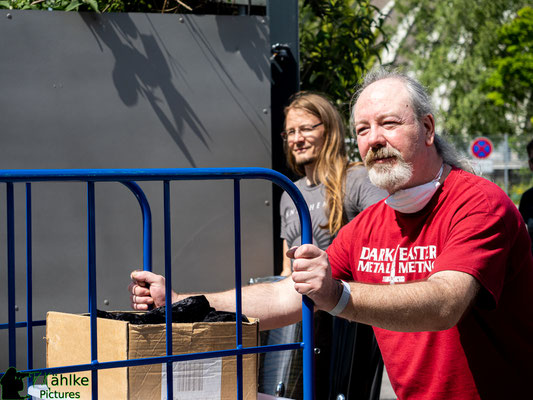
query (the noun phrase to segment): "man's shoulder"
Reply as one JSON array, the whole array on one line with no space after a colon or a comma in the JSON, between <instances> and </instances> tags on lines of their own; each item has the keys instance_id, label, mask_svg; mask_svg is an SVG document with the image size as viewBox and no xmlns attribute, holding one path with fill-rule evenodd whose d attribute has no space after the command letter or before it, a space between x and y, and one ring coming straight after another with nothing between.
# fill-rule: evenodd
<instances>
[{"instance_id":1,"label":"man's shoulder","mask_svg":"<svg viewBox=\"0 0 533 400\"><path fill-rule=\"evenodd\" d=\"M306 176L301 178L293 182L294 184L302 194L304 198L310 197L309 196L310 188L307 184L306 180ZM285 190L282 194L281 198L280 203L282 207L285 206L294 207L294 204L288 193ZM311 189L315 188L315 186L314 185ZM316 186L319 186L323 184L320 184Z\"/></svg>"},{"instance_id":2,"label":"man's shoulder","mask_svg":"<svg viewBox=\"0 0 533 400\"><path fill-rule=\"evenodd\" d=\"M460 169L454 168L450 174L453 178L454 185L454 189L462 193L466 191L471 195L475 194L484 195L488 194L507 197L504 191L496 184L484 177Z\"/></svg>"},{"instance_id":3,"label":"man's shoulder","mask_svg":"<svg viewBox=\"0 0 533 400\"><path fill-rule=\"evenodd\" d=\"M297 188L301 190L301 188L306 186L306 177L304 176L292 182ZM283 194L284 195L288 196L287 192L285 190Z\"/></svg>"},{"instance_id":4,"label":"man's shoulder","mask_svg":"<svg viewBox=\"0 0 533 400\"><path fill-rule=\"evenodd\" d=\"M513 203L508 195L496 184L483 177L459 169L455 169L451 171L452 178L451 195L450 200L454 200L454 207L460 207L464 206L465 210L475 210L495 215L500 215L518 212L517 208Z\"/></svg>"}]
</instances>

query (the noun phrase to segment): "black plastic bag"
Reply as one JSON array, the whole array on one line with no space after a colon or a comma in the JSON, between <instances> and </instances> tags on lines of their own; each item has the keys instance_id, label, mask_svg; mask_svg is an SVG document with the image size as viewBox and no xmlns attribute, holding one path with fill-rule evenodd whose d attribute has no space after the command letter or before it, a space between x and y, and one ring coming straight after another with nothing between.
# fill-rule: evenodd
<instances>
[{"instance_id":1,"label":"black plastic bag","mask_svg":"<svg viewBox=\"0 0 533 400\"><path fill-rule=\"evenodd\" d=\"M231 312L217 311L211 307L206 297L202 295L192 296L178 302L172 304L172 322L177 323L206 322L227 322L236 321L236 314ZM166 307L163 306L144 313L122 312L108 312L101 310L97 310L97 317L111 319L127 321L132 324L160 324L165 323L165 315ZM242 315L242 322L249 322L246 316Z\"/></svg>"}]
</instances>

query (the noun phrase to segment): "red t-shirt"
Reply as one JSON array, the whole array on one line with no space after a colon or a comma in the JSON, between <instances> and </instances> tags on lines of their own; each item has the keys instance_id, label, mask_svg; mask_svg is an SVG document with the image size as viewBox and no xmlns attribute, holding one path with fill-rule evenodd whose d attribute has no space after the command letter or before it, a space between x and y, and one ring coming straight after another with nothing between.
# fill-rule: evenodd
<instances>
[{"instance_id":1,"label":"red t-shirt","mask_svg":"<svg viewBox=\"0 0 533 400\"><path fill-rule=\"evenodd\" d=\"M382 201L370 207L343 228L327 251L334 278L377 284L401 283L425 279L433 273L444 270L455 270L469 273L479 281L483 288L476 303L455 327L444 331L406 333L374 328L392 385L399 399L517 399L532 396L528 380L533 378L533 261L530 250L530 239L517 209L504 192L490 181L454 168L425 208L415 214L403 214L395 211Z\"/></svg>"}]
</instances>

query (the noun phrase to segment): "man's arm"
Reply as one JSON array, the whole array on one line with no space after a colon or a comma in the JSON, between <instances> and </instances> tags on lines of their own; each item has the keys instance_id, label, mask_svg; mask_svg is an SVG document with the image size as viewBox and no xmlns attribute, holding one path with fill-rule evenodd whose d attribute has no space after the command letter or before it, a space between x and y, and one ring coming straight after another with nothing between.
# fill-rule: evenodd
<instances>
[{"instance_id":1,"label":"man's arm","mask_svg":"<svg viewBox=\"0 0 533 400\"><path fill-rule=\"evenodd\" d=\"M476 279L469 274L457 271L444 271L433 274L428 280L413 283L390 285L373 285L350 282L352 295L351 300L340 316L389 330L407 332L446 330L456 325L474 301L480 286Z\"/></svg>"},{"instance_id":2,"label":"man's arm","mask_svg":"<svg viewBox=\"0 0 533 400\"><path fill-rule=\"evenodd\" d=\"M242 288L242 313L249 317L258 318L260 322L260 330L272 329L291 324L301 320L301 306L302 298L293 288L293 280L289 277L278 282L250 285ZM147 310L150 305L159 307L165 304L165 277L146 271L134 271L131 275L132 281L129 288L132 309L141 310ZM212 307L219 311L226 311L235 312L235 289L222 292L204 294ZM172 303L188 297L194 294L178 294L172 291Z\"/></svg>"},{"instance_id":3,"label":"man's arm","mask_svg":"<svg viewBox=\"0 0 533 400\"><path fill-rule=\"evenodd\" d=\"M468 274L456 271L440 271L424 281L404 284L388 285L376 285L350 282L351 296L347 306L340 314L341 317L390 330L406 332L446 330L454 326L473 303L480 289L480 285L476 279ZM313 246L305 245L289 253L295 257L293 264L295 288L300 294L307 295L314 301L317 308L328 311L335 307L342 293L342 284L332 278L330 265L326 253Z\"/></svg>"}]
</instances>

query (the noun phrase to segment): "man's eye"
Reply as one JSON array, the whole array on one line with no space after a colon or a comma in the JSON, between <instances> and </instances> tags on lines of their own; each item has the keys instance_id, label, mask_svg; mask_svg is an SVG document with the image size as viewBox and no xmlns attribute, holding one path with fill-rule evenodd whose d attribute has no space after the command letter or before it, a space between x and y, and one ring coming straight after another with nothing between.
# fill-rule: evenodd
<instances>
[{"instance_id":1,"label":"man's eye","mask_svg":"<svg viewBox=\"0 0 533 400\"><path fill-rule=\"evenodd\" d=\"M356 135L359 136L365 135L368 131L368 128L364 127L362 128L357 128L356 131Z\"/></svg>"},{"instance_id":2,"label":"man's eye","mask_svg":"<svg viewBox=\"0 0 533 400\"><path fill-rule=\"evenodd\" d=\"M290 136L295 134L295 130L294 129L286 131L286 134Z\"/></svg>"},{"instance_id":3,"label":"man's eye","mask_svg":"<svg viewBox=\"0 0 533 400\"><path fill-rule=\"evenodd\" d=\"M393 126L398 125L398 122L396 121L385 121L383 124L386 126Z\"/></svg>"}]
</instances>

